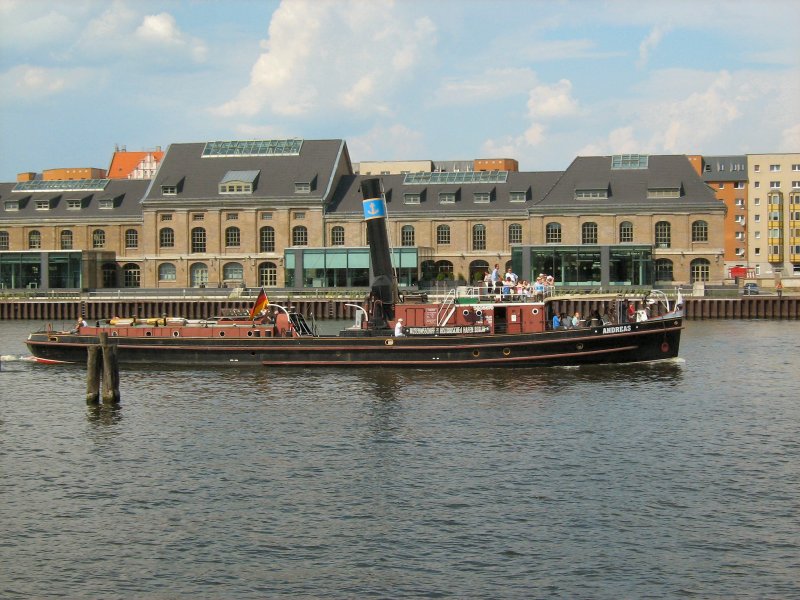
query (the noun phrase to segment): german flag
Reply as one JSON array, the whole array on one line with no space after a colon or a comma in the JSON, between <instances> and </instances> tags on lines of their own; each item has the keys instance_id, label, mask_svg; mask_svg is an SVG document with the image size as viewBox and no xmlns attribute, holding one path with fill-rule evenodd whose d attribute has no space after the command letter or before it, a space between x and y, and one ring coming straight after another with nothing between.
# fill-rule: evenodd
<instances>
[{"instance_id":1,"label":"german flag","mask_svg":"<svg viewBox=\"0 0 800 600\"><path fill-rule=\"evenodd\" d=\"M262 287L258 296L255 302L250 311L250 318L251 320L260 314L262 310L266 309L269 303L266 293L263 287Z\"/></svg>"}]
</instances>

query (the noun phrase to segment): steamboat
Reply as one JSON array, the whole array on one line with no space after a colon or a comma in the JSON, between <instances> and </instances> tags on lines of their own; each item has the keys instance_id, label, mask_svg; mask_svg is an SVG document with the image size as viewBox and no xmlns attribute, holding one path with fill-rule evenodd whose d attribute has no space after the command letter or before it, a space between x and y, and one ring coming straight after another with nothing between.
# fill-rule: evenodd
<instances>
[{"instance_id":1,"label":"steamboat","mask_svg":"<svg viewBox=\"0 0 800 600\"><path fill-rule=\"evenodd\" d=\"M118 360L121 365L241 366L418 367L466 367L557 366L654 361L678 357L684 310L680 301L671 304L664 294L653 290L647 298L638 298L640 310L628 316L630 300L616 294L603 300L613 308L609 314L564 325L553 320L557 298L548 289L531 296L479 288L460 287L435 301L400 299L392 266L386 224L386 206L377 177L363 180L361 187L373 275L369 296L362 305L354 304L354 324L333 335L319 335L316 324L283 306L269 303L263 289L247 316L190 321L175 318L114 320L89 326L80 324L72 330L56 331L51 327L29 334L27 345L35 360L46 363L86 363L88 348L103 341L116 346Z\"/></svg>"}]
</instances>

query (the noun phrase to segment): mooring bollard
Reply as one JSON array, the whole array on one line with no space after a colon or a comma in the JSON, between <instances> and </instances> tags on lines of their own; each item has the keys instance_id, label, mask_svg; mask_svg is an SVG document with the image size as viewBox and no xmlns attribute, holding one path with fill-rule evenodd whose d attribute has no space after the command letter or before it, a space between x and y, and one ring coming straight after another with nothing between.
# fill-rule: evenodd
<instances>
[{"instance_id":1,"label":"mooring bollard","mask_svg":"<svg viewBox=\"0 0 800 600\"><path fill-rule=\"evenodd\" d=\"M87 347L87 403L97 404L101 395L100 389L102 380L102 399L104 403L116 403L120 402L119 381L119 371L116 346L108 344L108 335L105 331L98 335L100 344Z\"/></svg>"},{"instance_id":2,"label":"mooring bollard","mask_svg":"<svg viewBox=\"0 0 800 600\"><path fill-rule=\"evenodd\" d=\"M86 401L90 404L95 404L99 402L100 392L100 382L102 370L102 355L100 346L89 346L87 354L87 384Z\"/></svg>"}]
</instances>

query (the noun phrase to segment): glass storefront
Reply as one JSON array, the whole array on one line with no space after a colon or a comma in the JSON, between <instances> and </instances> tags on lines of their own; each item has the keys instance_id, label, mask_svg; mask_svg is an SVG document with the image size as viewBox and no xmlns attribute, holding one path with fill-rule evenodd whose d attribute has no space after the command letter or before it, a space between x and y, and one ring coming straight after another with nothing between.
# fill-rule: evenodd
<instances>
[{"instance_id":1,"label":"glass storefront","mask_svg":"<svg viewBox=\"0 0 800 600\"><path fill-rule=\"evenodd\" d=\"M0 288L47 288L76 289L81 288L82 278L82 255L81 251L71 252L0 252Z\"/></svg>"},{"instance_id":2,"label":"glass storefront","mask_svg":"<svg viewBox=\"0 0 800 600\"><path fill-rule=\"evenodd\" d=\"M332 287L369 287L370 261L369 248L363 248L338 248L292 249L287 250L285 256L285 281L287 287L311 288ZM416 247L392 249L392 263L397 272L398 282L401 287L418 284L418 255Z\"/></svg>"},{"instance_id":3,"label":"glass storefront","mask_svg":"<svg viewBox=\"0 0 800 600\"><path fill-rule=\"evenodd\" d=\"M580 287L620 286L651 286L653 282L653 259L651 246L601 246L597 245L575 246L553 246L513 246L512 251L512 268L523 279L534 280L541 273L553 276L557 285Z\"/></svg>"}]
</instances>

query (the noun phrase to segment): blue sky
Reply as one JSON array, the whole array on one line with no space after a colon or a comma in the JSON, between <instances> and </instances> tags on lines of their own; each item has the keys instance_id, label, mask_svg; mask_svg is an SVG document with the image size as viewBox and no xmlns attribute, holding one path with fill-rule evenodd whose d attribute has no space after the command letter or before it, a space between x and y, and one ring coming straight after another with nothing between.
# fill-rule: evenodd
<instances>
[{"instance_id":1,"label":"blue sky","mask_svg":"<svg viewBox=\"0 0 800 600\"><path fill-rule=\"evenodd\" d=\"M793 0L614 1L460 0L134 0L0 0L0 181L14 181L18 172L64 167L108 167L115 144L140 151L179 142L296 137L346 140L353 160L517 158L522 170L564 170L575 156L620 153L738 154L800 151L800 3Z\"/></svg>"}]
</instances>

